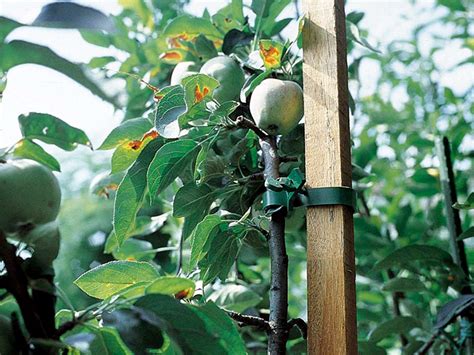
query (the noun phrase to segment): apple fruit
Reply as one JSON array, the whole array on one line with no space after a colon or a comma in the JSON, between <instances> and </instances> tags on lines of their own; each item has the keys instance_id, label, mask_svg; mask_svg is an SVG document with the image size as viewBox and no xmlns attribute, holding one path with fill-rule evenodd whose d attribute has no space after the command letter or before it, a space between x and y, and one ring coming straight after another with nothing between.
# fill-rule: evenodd
<instances>
[{"instance_id":1,"label":"apple fruit","mask_svg":"<svg viewBox=\"0 0 474 355\"><path fill-rule=\"evenodd\" d=\"M47 223L55 220L58 214L61 200L61 191L57 179L49 169L33 160L23 159L13 160L0 163L0 230L7 232L15 232L23 225L31 224L36 225Z\"/></svg>"},{"instance_id":2,"label":"apple fruit","mask_svg":"<svg viewBox=\"0 0 474 355\"><path fill-rule=\"evenodd\" d=\"M181 62L176 65L173 70L171 75L170 84L173 85L177 85L181 84L182 80L187 77L191 75L198 74L199 70L199 67L195 62L191 61L184 61L186 62Z\"/></svg>"},{"instance_id":3,"label":"apple fruit","mask_svg":"<svg viewBox=\"0 0 474 355\"><path fill-rule=\"evenodd\" d=\"M200 73L208 75L218 80L220 85L214 90L213 95L214 99L221 103L228 101L237 99L239 95L245 80L245 76L243 71L239 64L230 57L221 55L208 60L201 68Z\"/></svg>"},{"instance_id":4,"label":"apple fruit","mask_svg":"<svg viewBox=\"0 0 474 355\"><path fill-rule=\"evenodd\" d=\"M270 78L262 81L254 90L250 101L250 112L258 127L271 135L283 135L287 134L296 127L298 123L302 118L304 113L303 106L303 92L301 87L295 82Z\"/></svg>"}]
</instances>

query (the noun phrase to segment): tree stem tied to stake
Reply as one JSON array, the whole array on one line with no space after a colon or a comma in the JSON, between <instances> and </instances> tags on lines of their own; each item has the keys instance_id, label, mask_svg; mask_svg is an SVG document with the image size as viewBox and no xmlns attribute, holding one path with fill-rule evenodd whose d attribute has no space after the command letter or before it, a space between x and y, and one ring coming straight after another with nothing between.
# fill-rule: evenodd
<instances>
[{"instance_id":1,"label":"tree stem tied to stake","mask_svg":"<svg viewBox=\"0 0 474 355\"><path fill-rule=\"evenodd\" d=\"M280 209L272 214L270 223L269 234L269 248L271 263L270 305L269 325L270 325L268 344L268 352L273 355L281 354L285 354L288 335L288 315L287 311L288 305L288 257L286 252L285 237L284 233L286 210ZM268 136L264 138L261 136L260 143L262 149L264 164L264 172L265 178L272 178L277 179L279 176L279 160L275 136Z\"/></svg>"}]
</instances>

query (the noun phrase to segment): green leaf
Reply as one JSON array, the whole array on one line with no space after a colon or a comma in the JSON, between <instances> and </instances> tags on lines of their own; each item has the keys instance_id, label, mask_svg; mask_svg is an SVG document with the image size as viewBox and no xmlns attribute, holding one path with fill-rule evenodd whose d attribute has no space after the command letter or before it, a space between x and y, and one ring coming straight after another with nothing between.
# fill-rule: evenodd
<instances>
[{"instance_id":1,"label":"green leaf","mask_svg":"<svg viewBox=\"0 0 474 355\"><path fill-rule=\"evenodd\" d=\"M198 56L204 60L206 60L215 57L219 54L218 53L213 42L206 38L204 35L200 34L195 40L194 44L197 52L200 55Z\"/></svg>"},{"instance_id":2,"label":"green leaf","mask_svg":"<svg viewBox=\"0 0 474 355\"><path fill-rule=\"evenodd\" d=\"M123 6L125 9L129 9L136 13L141 20L142 20L144 25L151 28L153 25L153 13L148 7L144 0L119 0L119 4Z\"/></svg>"},{"instance_id":3,"label":"green leaf","mask_svg":"<svg viewBox=\"0 0 474 355\"><path fill-rule=\"evenodd\" d=\"M466 8L463 3L462 0L437 0L437 2L441 5L448 7L450 10L459 11L466 11Z\"/></svg>"},{"instance_id":4,"label":"green leaf","mask_svg":"<svg viewBox=\"0 0 474 355\"><path fill-rule=\"evenodd\" d=\"M257 18L261 17L262 18L266 17L269 15L269 11L271 3L271 1L267 0L252 0L251 7L252 10L255 14Z\"/></svg>"},{"instance_id":5,"label":"green leaf","mask_svg":"<svg viewBox=\"0 0 474 355\"><path fill-rule=\"evenodd\" d=\"M231 29L233 30L228 31L224 37L222 48L222 52L227 55L237 52L238 49L249 45L254 37L254 34L236 29Z\"/></svg>"},{"instance_id":6,"label":"green leaf","mask_svg":"<svg viewBox=\"0 0 474 355\"><path fill-rule=\"evenodd\" d=\"M417 319L412 317L406 316L399 316L394 318L387 321L383 322L376 327L369 335L369 341L376 343L391 335L397 334L401 334L408 335L409 331L415 328L421 328L421 322Z\"/></svg>"},{"instance_id":7,"label":"green leaf","mask_svg":"<svg viewBox=\"0 0 474 355\"><path fill-rule=\"evenodd\" d=\"M200 260L204 257L205 253L204 248L207 242L211 235L214 231L223 221L219 216L215 215L207 215L203 221L198 224L191 237L191 251L190 268L194 268Z\"/></svg>"},{"instance_id":8,"label":"green leaf","mask_svg":"<svg viewBox=\"0 0 474 355\"><path fill-rule=\"evenodd\" d=\"M178 138L180 133L180 129L178 121L179 117L186 112L186 105L184 97L184 91L181 85L166 87L160 91L160 95L163 95L158 104L155 113L155 126L160 135L166 138Z\"/></svg>"},{"instance_id":9,"label":"green leaf","mask_svg":"<svg viewBox=\"0 0 474 355\"><path fill-rule=\"evenodd\" d=\"M436 329L443 329L447 325L452 322L455 318L465 310L473 305L474 305L474 297L473 293L468 295L462 295L458 298L443 305L439 311L436 320L434 327Z\"/></svg>"},{"instance_id":10,"label":"green leaf","mask_svg":"<svg viewBox=\"0 0 474 355\"><path fill-rule=\"evenodd\" d=\"M185 217L190 216L201 210L208 210L216 196L213 190L206 185L196 186L193 181L178 190L174 199L173 206L173 215L177 217Z\"/></svg>"},{"instance_id":11,"label":"green leaf","mask_svg":"<svg viewBox=\"0 0 474 355\"><path fill-rule=\"evenodd\" d=\"M190 308L201 318L205 321L206 329L209 333L217 335L220 340L221 345L225 348L227 354L247 354L247 352L243 341L233 321L220 309L212 302L208 302L201 306L194 306Z\"/></svg>"},{"instance_id":12,"label":"green leaf","mask_svg":"<svg viewBox=\"0 0 474 355\"><path fill-rule=\"evenodd\" d=\"M368 341L360 341L359 340L358 345L359 354L383 355L386 355L386 351L372 342Z\"/></svg>"},{"instance_id":13,"label":"green leaf","mask_svg":"<svg viewBox=\"0 0 474 355\"><path fill-rule=\"evenodd\" d=\"M258 294L247 287L242 285L238 285L226 284L216 291L209 295L208 300L213 302L220 307L229 310L241 313L247 309L253 307L257 305L261 302L262 298Z\"/></svg>"},{"instance_id":14,"label":"green leaf","mask_svg":"<svg viewBox=\"0 0 474 355\"><path fill-rule=\"evenodd\" d=\"M8 34L12 32L15 29L21 26L25 26L23 24L6 17L0 16L0 43L3 43Z\"/></svg>"},{"instance_id":15,"label":"green leaf","mask_svg":"<svg viewBox=\"0 0 474 355\"><path fill-rule=\"evenodd\" d=\"M243 5L242 0L232 0L228 5L218 10L212 17L212 21L218 29L225 33L227 33L233 29L237 28L239 29L244 25L245 19L243 12Z\"/></svg>"},{"instance_id":16,"label":"green leaf","mask_svg":"<svg viewBox=\"0 0 474 355\"><path fill-rule=\"evenodd\" d=\"M43 6L40 13L37 18L33 21L32 25L36 26L62 28L77 29L89 29L96 30L113 31L115 27L112 19L101 12L93 8L80 5L76 3L60 2L58 3L51 3Z\"/></svg>"},{"instance_id":17,"label":"green leaf","mask_svg":"<svg viewBox=\"0 0 474 355\"><path fill-rule=\"evenodd\" d=\"M465 203L460 203L456 202L453 206L453 208L465 210L469 210L474 209L474 192L471 192L468 197Z\"/></svg>"},{"instance_id":18,"label":"green leaf","mask_svg":"<svg viewBox=\"0 0 474 355\"><path fill-rule=\"evenodd\" d=\"M194 140L182 139L165 144L165 145L157 151L148 169L147 176L149 191L152 199L154 199L184 171L192 166L193 162L197 155L199 146Z\"/></svg>"},{"instance_id":19,"label":"green leaf","mask_svg":"<svg viewBox=\"0 0 474 355\"><path fill-rule=\"evenodd\" d=\"M240 250L241 242L234 234L220 231L220 232L211 234L211 238L206 241L206 246L204 247L207 252L205 256L198 264L201 270L201 278L204 284L207 284L211 282L217 277L224 281L226 278Z\"/></svg>"},{"instance_id":20,"label":"green leaf","mask_svg":"<svg viewBox=\"0 0 474 355\"><path fill-rule=\"evenodd\" d=\"M171 276L165 276L159 278L156 280L146 288L146 294L160 294L173 296L183 292L183 297L179 297L182 298L186 297L188 298L192 297L196 286L194 281L186 278Z\"/></svg>"},{"instance_id":21,"label":"green leaf","mask_svg":"<svg viewBox=\"0 0 474 355\"><path fill-rule=\"evenodd\" d=\"M20 127L23 137L30 139L37 139L49 144L53 144L62 149L68 151L74 150L79 144L92 147L91 143L84 131L71 126L57 117L48 114L40 113L30 113L27 115L20 115L18 119Z\"/></svg>"},{"instance_id":22,"label":"green leaf","mask_svg":"<svg viewBox=\"0 0 474 355\"><path fill-rule=\"evenodd\" d=\"M161 146L161 142L156 139L150 142L139 155L136 161L130 168L118 188L116 195L114 206L114 213L113 220L114 232L117 240L118 246L122 245L123 241L128 237L130 232L134 229L135 223L136 215L142 203L146 189L146 178L147 170L152 160L157 149Z\"/></svg>"},{"instance_id":23,"label":"green leaf","mask_svg":"<svg viewBox=\"0 0 474 355\"><path fill-rule=\"evenodd\" d=\"M46 166L54 171L60 171L60 165L58 161L54 157L48 153L39 145L27 139L21 139L15 146L12 154L16 157L34 160Z\"/></svg>"},{"instance_id":24,"label":"green leaf","mask_svg":"<svg viewBox=\"0 0 474 355\"><path fill-rule=\"evenodd\" d=\"M92 353L112 354L117 355L131 355L133 354L121 338L117 330L111 327L100 327L95 328L95 332L96 338L92 344L91 354Z\"/></svg>"},{"instance_id":25,"label":"green leaf","mask_svg":"<svg viewBox=\"0 0 474 355\"><path fill-rule=\"evenodd\" d=\"M272 72L270 69L259 74L254 74L247 79L243 86L241 90L240 96L240 100L245 103L247 102L247 98L263 80L267 78Z\"/></svg>"},{"instance_id":26,"label":"green leaf","mask_svg":"<svg viewBox=\"0 0 474 355\"><path fill-rule=\"evenodd\" d=\"M112 252L113 257L118 260L141 261L151 261L154 257L156 253L152 250L153 246L150 242L143 240L135 239L131 238L124 241L120 248L118 248Z\"/></svg>"},{"instance_id":27,"label":"green leaf","mask_svg":"<svg viewBox=\"0 0 474 355\"><path fill-rule=\"evenodd\" d=\"M108 64L117 60L115 57L111 56L103 56L101 57L95 57L90 60L88 64L89 67L94 69L98 68L102 68L106 66Z\"/></svg>"},{"instance_id":28,"label":"green leaf","mask_svg":"<svg viewBox=\"0 0 474 355\"><path fill-rule=\"evenodd\" d=\"M112 130L104 141L98 149L101 150L107 150L115 148L125 143L136 140L140 140L146 132L147 132L153 127L149 120L145 118L137 118L131 119L125 121L117 127Z\"/></svg>"},{"instance_id":29,"label":"green leaf","mask_svg":"<svg viewBox=\"0 0 474 355\"><path fill-rule=\"evenodd\" d=\"M386 291L395 292L418 292L426 290L425 284L418 279L414 278L405 278L401 277L399 278L394 278L386 282L382 288L382 290Z\"/></svg>"},{"instance_id":30,"label":"green leaf","mask_svg":"<svg viewBox=\"0 0 474 355\"><path fill-rule=\"evenodd\" d=\"M209 306L204 308L185 305L170 297L163 295L156 294L144 296L135 303L136 307L153 312L164 324L164 328L166 332L179 346L184 354L226 354L231 353L242 354L243 344L234 325L230 319L225 320L226 315L221 313L216 307Z\"/></svg>"},{"instance_id":31,"label":"green leaf","mask_svg":"<svg viewBox=\"0 0 474 355\"><path fill-rule=\"evenodd\" d=\"M348 39L351 39L357 43L370 50L376 53L381 53L381 52L372 46L370 44L366 39L361 36L359 29L356 24L353 23L346 20L347 34Z\"/></svg>"},{"instance_id":32,"label":"green leaf","mask_svg":"<svg viewBox=\"0 0 474 355\"><path fill-rule=\"evenodd\" d=\"M377 271L394 267L403 267L409 264L417 261L420 262L432 262L450 265L454 264L453 263L451 255L447 252L437 247L426 245L418 245L414 244L403 247L396 250L380 261L374 266L374 270Z\"/></svg>"},{"instance_id":33,"label":"green leaf","mask_svg":"<svg viewBox=\"0 0 474 355\"><path fill-rule=\"evenodd\" d=\"M474 226L472 226L458 236L457 239L458 240L462 240L474 237Z\"/></svg>"},{"instance_id":34,"label":"green leaf","mask_svg":"<svg viewBox=\"0 0 474 355\"><path fill-rule=\"evenodd\" d=\"M89 90L94 94L107 101L115 104L114 100L109 97L94 81L87 76L85 70L79 65L71 62L59 56L49 48L39 45L20 40L14 40L10 42L2 45L2 49L0 52L0 70L7 71L13 67L23 64L38 64L55 70L67 76Z\"/></svg>"},{"instance_id":35,"label":"green leaf","mask_svg":"<svg viewBox=\"0 0 474 355\"><path fill-rule=\"evenodd\" d=\"M86 272L79 277L74 282L79 288L90 296L101 299L107 298L129 287L139 283L150 283L159 277L157 270L151 265L145 262L119 261L114 261L99 266Z\"/></svg>"}]
</instances>

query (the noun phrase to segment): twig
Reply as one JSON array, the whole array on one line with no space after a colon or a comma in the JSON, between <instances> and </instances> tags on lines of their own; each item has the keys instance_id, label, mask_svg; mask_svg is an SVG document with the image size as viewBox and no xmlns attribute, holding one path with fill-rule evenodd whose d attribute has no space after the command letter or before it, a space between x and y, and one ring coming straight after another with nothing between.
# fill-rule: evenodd
<instances>
[{"instance_id":1,"label":"twig","mask_svg":"<svg viewBox=\"0 0 474 355\"><path fill-rule=\"evenodd\" d=\"M264 319L263 318L254 316L246 315L231 311L226 311L227 314L233 319L241 324L241 326L255 326L257 327L268 331L270 328L269 322Z\"/></svg>"},{"instance_id":2,"label":"twig","mask_svg":"<svg viewBox=\"0 0 474 355\"><path fill-rule=\"evenodd\" d=\"M26 276L22 269L18 258L16 255L16 248L7 241L6 236L1 230L0 233L0 256L4 263L7 271L9 290L15 298L17 302L27 329L31 337L42 338L48 337L40 319L37 312L35 305L28 292L28 281Z\"/></svg>"},{"instance_id":3,"label":"twig","mask_svg":"<svg viewBox=\"0 0 474 355\"><path fill-rule=\"evenodd\" d=\"M258 137L263 140L267 140L269 137L265 132L256 126L254 122L244 116L241 115L236 118L234 122L235 126L241 128L246 128L251 130L255 132Z\"/></svg>"},{"instance_id":4,"label":"twig","mask_svg":"<svg viewBox=\"0 0 474 355\"><path fill-rule=\"evenodd\" d=\"M303 339L307 339L307 325L305 321L303 319L299 318L294 318L296 319L291 319L288 323L288 330L291 330L293 326L296 326L300 331L303 338Z\"/></svg>"},{"instance_id":5,"label":"twig","mask_svg":"<svg viewBox=\"0 0 474 355\"><path fill-rule=\"evenodd\" d=\"M437 337L440 335L441 331L439 328L436 332L434 332L427 342L416 352L416 355L423 355L427 354L427 353L434 343Z\"/></svg>"}]
</instances>

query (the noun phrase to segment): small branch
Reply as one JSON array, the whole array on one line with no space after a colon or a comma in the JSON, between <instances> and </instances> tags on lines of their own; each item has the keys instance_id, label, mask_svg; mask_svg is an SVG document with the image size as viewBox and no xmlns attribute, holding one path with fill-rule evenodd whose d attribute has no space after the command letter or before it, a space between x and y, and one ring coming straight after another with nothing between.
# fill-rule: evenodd
<instances>
[{"instance_id":1,"label":"small branch","mask_svg":"<svg viewBox=\"0 0 474 355\"><path fill-rule=\"evenodd\" d=\"M16 255L16 248L7 241L6 236L1 230L0 232L0 258L4 261L5 267L7 271L9 290L15 298L21 311L22 316L26 327L31 337L40 338L48 337L39 317L34 303L28 292L28 280L21 267L20 261Z\"/></svg>"},{"instance_id":2,"label":"small branch","mask_svg":"<svg viewBox=\"0 0 474 355\"><path fill-rule=\"evenodd\" d=\"M282 156L279 158L280 162L298 162L298 157L292 156Z\"/></svg>"},{"instance_id":3,"label":"small branch","mask_svg":"<svg viewBox=\"0 0 474 355\"><path fill-rule=\"evenodd\" d=\"M260 317L246 315L231 311L226 311L227 314L233 319L238 322L242 326L254 326L268 331L270 328L269 322Z\"/></svg>"},{"instance_id":4,"label":"small branch","mask_svg":"<svg viewBox=\"0 0 474 355\"><path fill-rule=\"evenodd\" d=\"M429 339L416 353L418 355L423 355L427 354L429 350L432 346L434 343L437 337L441 334L441 330L437 330L436 332L432 334L432 335Z\"/></svg>"},{"instance_id":5,"label":"small branch","mask_svg":"<svg viewBox=\"0 0 474 355\"><path fill-rule=\"evenodd\" d=\"M254 122L247 118L241 115L242 116L238 116L235 120L234 123L236 127L249 129L255 132L258 137L263 140L267 140L269 137L265 132L256 126Z\"/></svg>"},{"instance_id":6,"label":"small branch","mask_svg":"<svg viewBox=\"0 0 474 355\"><path fill-rule=\"evenodd\" d=\"M305 321L303 319L299 318L294 318L296 319L291 319L288 323L288 330L291 330L293 326L296 326L300 331L303 338L303 339L307 339L307 325Z\"/></svg>"}]
</instances>

